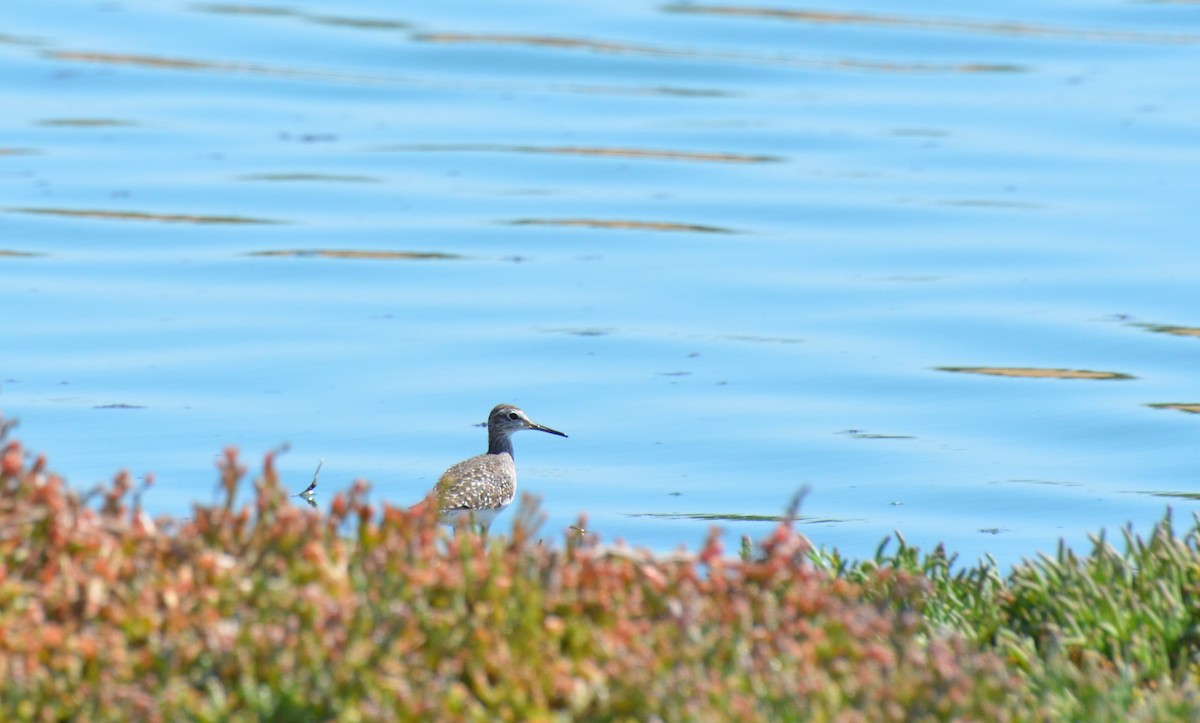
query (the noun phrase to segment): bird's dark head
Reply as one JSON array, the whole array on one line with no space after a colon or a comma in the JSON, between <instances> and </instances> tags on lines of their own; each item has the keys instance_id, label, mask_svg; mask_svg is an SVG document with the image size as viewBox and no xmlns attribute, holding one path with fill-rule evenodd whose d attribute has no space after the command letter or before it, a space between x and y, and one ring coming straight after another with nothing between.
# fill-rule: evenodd
<instances>
[{"instance_id":1,"label":"bird's dark head","mask_svg":"<svg viewBox=\"0 0 1200 723\"><path fill-rule=\"evenodd\" d=\"M568 435L536 423L529 419L523 410L513 405L505 404L499 404L491 411L487 424L490 434L500 433L506 435L523 430L537 430L565 437Z\"/></svg>"}]
</instances>

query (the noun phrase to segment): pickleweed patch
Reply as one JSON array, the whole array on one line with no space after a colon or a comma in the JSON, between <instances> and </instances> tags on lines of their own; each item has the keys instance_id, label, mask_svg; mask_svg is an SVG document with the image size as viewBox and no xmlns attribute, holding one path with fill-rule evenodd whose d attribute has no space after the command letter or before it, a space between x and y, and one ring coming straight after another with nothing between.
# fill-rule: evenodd
<instances>
[{"instance_id":1,"label":"pickleweed patch","mask_svg":"<svg viewBox=\"0 0 1200 723\"><path fill-rule=\"evenodd\" d=\"M124 473L90 494L77 492L16 440L6 439L0 456L0 708L9 720L447 720L714 720L1013 720L1159 718L1196 714L1195 624L1198 560L1195 530L1178 538L1166 520L1146 542L1129 535L1123 554L1098 539L1090 556L1064 550L1003 575L992 566L957 571L944 551L923 555L902 541L868 561L851 562L812 547L786 516L762 540L740 540L733 555L716 529L695 551L663 555L606 542L581 519L558 539L542 532L537 503L525 498L508 534L488 537L440 526L432 505L418 512L370 501L368 484L359 482L315 510L288 492L269 454L252 482L236 450L228 449L217 464L222 498L181 518L149 518L140 499L154 492Z\"/></svg>"}]
</instances>

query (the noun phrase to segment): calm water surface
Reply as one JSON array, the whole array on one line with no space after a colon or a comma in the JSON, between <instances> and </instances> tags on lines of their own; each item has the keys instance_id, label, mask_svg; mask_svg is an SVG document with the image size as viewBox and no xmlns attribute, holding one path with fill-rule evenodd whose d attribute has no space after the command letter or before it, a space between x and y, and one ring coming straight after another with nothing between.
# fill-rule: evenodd
<instances>
[{"instance_id":1,"label":"calm water surface","mask_svg":"<svg viewBox=\"0 0 1200 723\"><path fill-rule=\"evenodd\" d=\"M402 505L420 498L447 465L484 449L479 423L493 404L509 400L571 438L526 434L515 439L523 489L541 494L553 533L587 510L590 529L658 550L698 543L715 518L731 537L763 534L797 488L808 485L806 535L852 556L868 555L892 529L925 548L942 540L968 562L989 553L1005 564L1130 523L1143 531L1170 506L1186 521L1200 498L1196 458L1200 403L1200 303L1196 167L1200 167L1200 6L1146 2L845 4L456 2L92 3L45 0L4 7L0 60L7 110L0 117L0 410L21 420L20 437L80 487L106 479L122 467L156 476L150 508L179 515L213 496L213 458L230 443L254 457L289 442L281 467L298 491L324 458L319 501L361 476L373 482L375 498Z\"/></svg>"}]
</instances>

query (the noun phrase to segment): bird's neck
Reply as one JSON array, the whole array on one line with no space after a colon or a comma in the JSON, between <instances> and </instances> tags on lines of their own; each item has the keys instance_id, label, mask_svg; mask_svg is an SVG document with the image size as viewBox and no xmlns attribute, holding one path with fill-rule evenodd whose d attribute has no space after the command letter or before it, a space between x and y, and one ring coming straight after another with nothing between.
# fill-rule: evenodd
<instances>
[{"instance_id":1,"label":"bird's neck","mask_svg":"<svg viewBox=\"0 0 1200 723\"><path fill-rule=\"evenodd\" d=\"M496 430L489 429L489 443L488 454L507 454L512 456L513 452L510 435Z\"/></svg>"}]
</instances>

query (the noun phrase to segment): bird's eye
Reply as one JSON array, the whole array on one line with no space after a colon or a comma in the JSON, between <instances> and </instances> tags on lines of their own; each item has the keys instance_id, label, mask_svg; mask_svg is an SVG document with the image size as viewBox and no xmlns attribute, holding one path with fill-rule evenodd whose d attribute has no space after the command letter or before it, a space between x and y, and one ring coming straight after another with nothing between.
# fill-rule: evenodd
<instances>
[{"instance_id":1,"label":"bird's eye","mask_svg":"<svg viewBox=\"0 0 1200 723\"><path fill-rule=\"evenodd\" d=\"M511 420L515 421L519 419L519 415L515 412L511 412L507 415L510 420Z\"/></svg>"}]
</instances>

